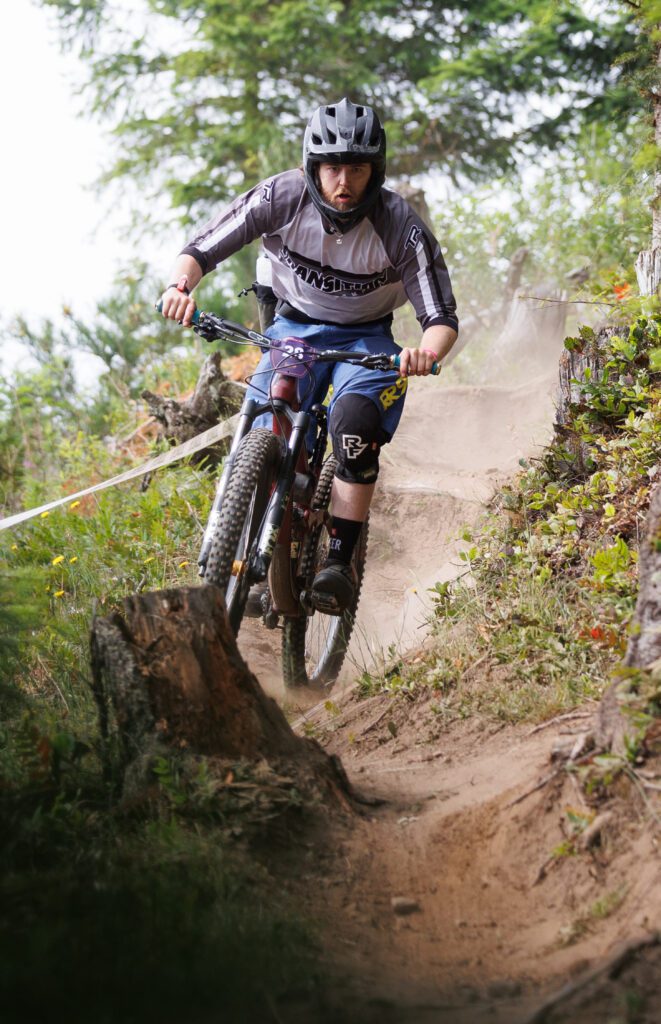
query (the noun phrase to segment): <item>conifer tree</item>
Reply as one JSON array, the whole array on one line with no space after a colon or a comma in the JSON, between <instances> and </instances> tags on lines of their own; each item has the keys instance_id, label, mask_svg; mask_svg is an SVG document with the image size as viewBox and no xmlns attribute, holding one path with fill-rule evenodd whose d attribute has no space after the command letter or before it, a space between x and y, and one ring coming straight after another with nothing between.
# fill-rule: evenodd
<instances>
[{"instance_id":1,"label":"conifer tree","mask_svg":"<svg viewBox=\"0 0 661 1024\"><path fill-rule=\"evenodd\" d=\"M442 4L432 0L256 0L144 0L140 13L126 19L124 8L103 0L40 0L57 13L65 39L78 49L87 68L94 111L113 122L120 154L107 177L127 176L144 186L148 181L169 195L172 205L199 219L213 206L264 176L299 162L302 123L317 104L345 96L374 105L387 124L390 174L403 177L438 167L458 179L486 177L509 168L537 147L567 145L587 120L624 123L639 100L620 74L615 62L634 49L635 28L623 4L604 2L596 19L582 2L534 0L451 0Z\"/></svg>"}]
</instances>

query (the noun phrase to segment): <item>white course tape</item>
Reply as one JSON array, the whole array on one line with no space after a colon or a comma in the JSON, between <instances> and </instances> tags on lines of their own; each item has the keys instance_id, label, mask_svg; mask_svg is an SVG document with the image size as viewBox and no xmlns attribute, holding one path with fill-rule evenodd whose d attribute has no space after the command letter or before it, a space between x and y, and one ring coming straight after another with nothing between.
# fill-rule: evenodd
<instances>
[{"instance_id":1,"label":"white course tape","mask_svg":"<svg viewBox=\"0 0 661 1024\"><path fill-rule=\"evenodd\" d=\"M107 480L43 505L0 520L0 530L7 529L84 496L131 480L168 465L208 447L222 439L232 436L239 420L239 413L230 418L187 441L152 459L141 465Z\"/></svg>"}]
</instances>

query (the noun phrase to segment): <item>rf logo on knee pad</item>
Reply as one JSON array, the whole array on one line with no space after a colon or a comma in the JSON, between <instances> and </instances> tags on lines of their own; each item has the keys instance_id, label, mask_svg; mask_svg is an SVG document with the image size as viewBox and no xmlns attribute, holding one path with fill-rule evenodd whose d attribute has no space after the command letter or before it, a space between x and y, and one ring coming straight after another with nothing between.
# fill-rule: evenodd
<instances>
[{"instance_id":1,"label":"rf logo on knee pad","mask_svg":"<svg viewBox=\"0 0 661 1024\"><path fill-rule=\"evenodd\" d=\"M367 442L363 442L359 435L349 434L342 434L342 448L346 451L348 459L357 459L368 446Z\"/></svg>"},{"instance_id":2,"label":"rf logo on knee pad","mask_svg":"<svg viewBox=\"0 0 661 1024\"><path fill-rule=\"evenodd\" d=\"M377 479L379 468L378 462L381 442L386 438L381 427L381 416L378 406L370 399L360 394L350 393L339 398L333 407L330 419L330 430L334 453L338 463L336 475L339 479L354 483L371 484Z\"/></svg>"}]
</instances>

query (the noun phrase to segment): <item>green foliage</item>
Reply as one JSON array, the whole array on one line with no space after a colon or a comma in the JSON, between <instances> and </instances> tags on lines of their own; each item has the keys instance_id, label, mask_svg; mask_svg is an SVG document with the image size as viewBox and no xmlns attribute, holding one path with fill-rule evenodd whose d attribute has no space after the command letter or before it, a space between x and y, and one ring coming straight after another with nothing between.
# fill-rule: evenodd
<instances>
[{"instance_id":1,"label":"green foliage","mask_svg":"<svg viewBox=\"0 0 661 1024\"><path fill-rule=\"evenodd\" d=\"M89 715L87 638L93 606L102 615L125 596L143 589L194 582L201 523L205 520L213 491L213 478L202 470L186 465L158 474L144 493L135 482L124 489L111 489L33 519L11 533L0 533L0 560L15 581L17 572L29 577L38 622L33 622L20 684L22 692L59 707L63 701L73 714ZM22 500L29 508L55 495L58 481L65 490L76 491L92 480L112 476L126 466L101 443L80 433L69 440L61 441L50 454L52 469L48 480L30 480L23 489ZM18 596L7 599L18 603Z\"/></svg>"},{"instance_id":2,"label":"green foliage","mask_svg":"<svg viewBox=\"0 0 661 1024\"><path fill-rule=\"evenodd\" d=\"M596 551L589 559L590 564L595 568L593 578L596 583L614 589L628 589L631 584L631 567L637 563L637 552L631 551L623 538L618 536L614 543L601 550Z\"/></svg>"},{"instance_id":3,"label":"green foliage","mask_svg":"<svg viewBox=\"0 0 661 1024\"><path fill-rule=\"evenodd\" d=\"M0 606L0 665L13 687L2 695L3 724L0 730L0 866L3 913L0 925L0 979L7 1007L17 1007L16 1022L47 1014L55 1019L119 1021L207 1020L221 1009L232 1019L265 1020L282 994L294 986L305 995L312 944L310 931L273 892L274 882L245 849L239 854L235 845L302 804L294 782L260 766L216 765L205 759L157 758L148 800L130 807L117 804L118 781L100 739L90 687L88 641L91 615L110 613L127 593L196 581L195 566L201 523L206 517L214 482L210 474L187 465L155 476L145 493L135 484L78 501L0 535L0 559L3 564L3 597ZM122 464L103 443L79 433L49 445L50 480L26 480L19 498L27 504L53 495L59 482L72 489L118 470Z\"/></svg>"},{"instance_id":4,"label":"green foliage","mask_svg":"<svg viewBox=\"0 0 661 1024\"><path fill-rule=\"evenodd\" d=\"M11 571L0 571L0 710L7 700L10 704L17 699L17 692L10 685L21 669L22 661L33 640L34 631L39 628L43 620L45 602L39 592L38 574L34 570L14 567Z\"/></svg>"},{"instance_id":5,"label":"green foliage","mask_svg":"<svg viewBox=\"0 0 661 1024\"><path fill-rule=\"evenodd\" d=\"M535 146L555 147L575 135L580 124L597 120L625 126L639 101L612 63L633 52L636 37L627 13L618 7L588 15L581 4L567 0L551 5L534 0L520 4L412 4L407 0L363 0L350 4L320 4L307 0L247 0L240 8L227 0L145 0L139 15L130 20L104 0L74 6L67 0L41 0L58 15L66 42L77 47L89 70L89 84L96 113L114 120L122 154L109 175L146 181L154 178L169 194L175 207L205 215L213 205L263 176L299 161L302 122L319 102L347 96L376 105L389 131L392 174L407 176L435 166L460 177L482 178L508 166Z\"/></svg>"},{"instance_id":6,"label":"green foliage","mask_svg":"<svg viewBox=\"0 0 661 1024\"><path fill-rule=\"evenodd\" d=\"M22 316L4 330L5 337L24 346L28 357L37 367L17 371L0 396L0 420L8 424L17 421L21 434L14 428L12 440L19 445L31 464L37 463L34 452L48 450L59 436L76 427L95 434L105 434L131 422L141 390L153 382L155 374L174 351L180 356L188 350L192 337L156 315L153 303L161 287L146 275L144 267L136 267L135 272L117 279L107 297L98 303L93 317L85 321L68 308L63 309L64 319L57 325L48 319L34 327ZM94 388L86 391L78 387L74 366L74 356L92 357L99 369Z\"/></svg>"}]
</instances>

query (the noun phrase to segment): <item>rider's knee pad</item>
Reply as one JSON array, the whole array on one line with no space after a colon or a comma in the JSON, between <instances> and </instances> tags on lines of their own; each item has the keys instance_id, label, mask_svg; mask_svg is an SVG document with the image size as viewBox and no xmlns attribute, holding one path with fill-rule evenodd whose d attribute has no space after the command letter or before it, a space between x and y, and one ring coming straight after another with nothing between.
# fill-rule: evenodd
<instances>
[{"instance_id":1,"label":"rider's knee pad","mask_svg":"<svg viewBox=\"0 0 661 1024\"><path fill-rule=\"evenodd\" d=\"M387 438L381 427L379 409L371 399L357 393L350 393L338 399L334 404L329 425L334 454L337 461L336 476L340 479L354 483L371 484L376 481L379 471L379 458L380 446Z\"/></svg>"}]
</instances>

